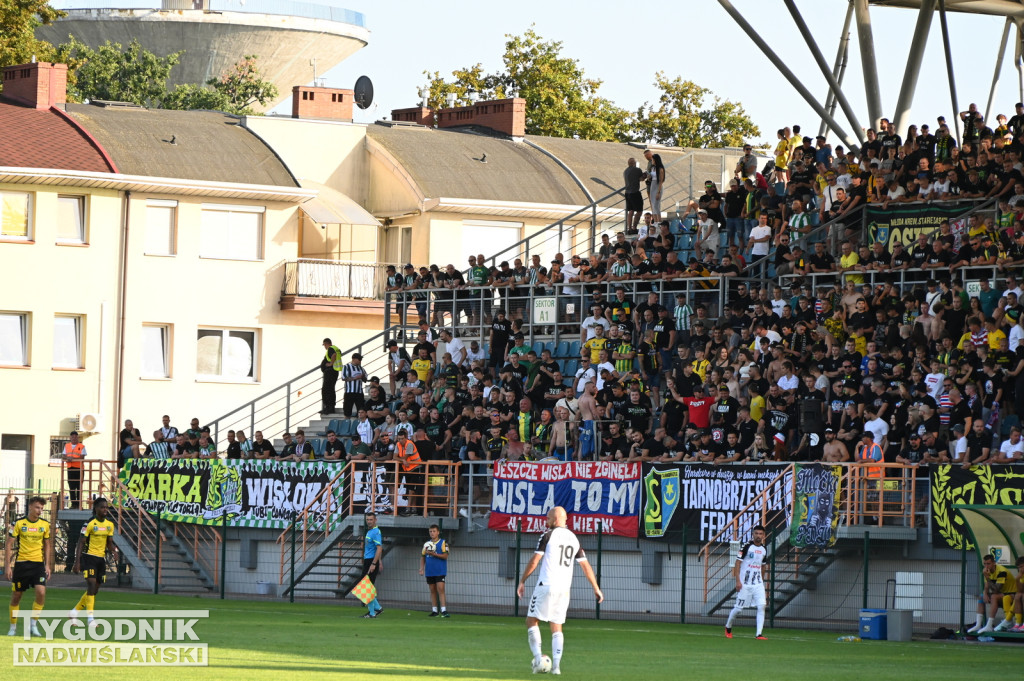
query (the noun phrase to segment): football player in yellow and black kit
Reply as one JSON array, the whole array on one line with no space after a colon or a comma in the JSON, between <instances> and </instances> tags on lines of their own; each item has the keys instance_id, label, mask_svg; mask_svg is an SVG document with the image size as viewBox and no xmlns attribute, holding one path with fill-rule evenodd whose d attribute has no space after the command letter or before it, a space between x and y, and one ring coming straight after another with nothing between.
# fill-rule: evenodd
<instances>
[{"instance_id":1,"label":"football player in yellow and black kit","mask_svg":"<svg viewBox=\"0 0 1024 681\"><path fill-rule=\"evenodd\" d=\"M101 584L105 581L107 551L113 553L116 549L112 541L115 530L113 522L108 519L108 501L100 496L93 501L93 516L83 528L78 545L73 572L77 573L81 571L87 582L87 590L69 614L72 621L77 621L78 612L82 610L86 611L89 625L93 625L93 615L95 598Z\"/></svg>"},{"instance_id":2,"label":"football player in yellow and black kit","mask_svg":"<svg viewBox=\"0 0 1024 681\"><path fill-rule=\"evenodd\" d=\"M28 499L28 513L10 526L9 537L17 541L17 560L12 563L13 541L5 543L5 576L12 584L12 595L10 603L10 627L8 636L16 635L17 615L23 592L30 589L34 590L33 611L43 610L45 601L46 581L50 576L50 566L53 555L53 543L49 523L40 517L47 501L42 497L36 496ZM40 636L37 626L37 617L31 619L31 633L36 636Z\"/></svg>"},{"instance_id":3,"label":"football player in yellow and black kit","mask_svg":"<svg viewBox=\"0 0 1024 681\"><path fill-rule=\"evenodd\" d=\"M1013 612L1013 603L1017 588L1016 576L1004 566L997 564L992 554L988 554L983 557L983 564L982 577L984 584L982 593L979 597L976 624L966 631L972 635L983 635L996 630L996 616L1000 607L1004 609L1007 620L1011 620ZM988 607L988 620L984 621L986 604ZM1000 627L998 631L1003 631L1007 627Z\"/></svg>"}]
</instances>

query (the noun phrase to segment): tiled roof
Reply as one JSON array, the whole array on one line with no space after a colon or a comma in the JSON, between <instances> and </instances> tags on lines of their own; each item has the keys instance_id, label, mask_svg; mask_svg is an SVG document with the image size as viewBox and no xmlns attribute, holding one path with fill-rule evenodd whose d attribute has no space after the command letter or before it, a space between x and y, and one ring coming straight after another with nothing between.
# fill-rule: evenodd
<instances>
[{"instance_id":1,"label":"tiled roof","mask_svg":"<svg viewBox=\"0 0 1024 681\"><path fill-rule=\"evenodd\" d=\"M81 131L59 113L53 110L39 110L11 104L0 101L0 159L0 166L107 172L113 171L102 154Z\"/></svg>"}]
</instances>

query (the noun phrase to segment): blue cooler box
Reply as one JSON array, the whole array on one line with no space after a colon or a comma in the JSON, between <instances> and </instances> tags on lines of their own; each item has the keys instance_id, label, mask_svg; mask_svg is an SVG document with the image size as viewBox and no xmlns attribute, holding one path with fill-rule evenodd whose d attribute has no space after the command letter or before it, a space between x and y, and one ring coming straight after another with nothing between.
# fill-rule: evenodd
<instances>
[{"instance_id":1,"label":"blue cooler box","mask_svg":"<svg viewBox=\"0 0 1024 681\"><path fill-rule=\"evenodd\" d=\"M860 636L862 639L875 640L887 640L887 617L886 610L882 609L862 609L860 612Z\"/></svg>"}]
</instances>

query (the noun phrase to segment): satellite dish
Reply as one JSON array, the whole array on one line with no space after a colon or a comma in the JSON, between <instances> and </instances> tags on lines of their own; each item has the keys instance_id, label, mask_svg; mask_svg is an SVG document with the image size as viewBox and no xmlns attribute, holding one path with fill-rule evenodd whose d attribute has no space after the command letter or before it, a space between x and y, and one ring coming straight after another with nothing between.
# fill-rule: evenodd
<instances>
[{"instance_id":1,"label":"satellite dish","mask_svg":"<svg viewBox=\"0 0 1024 681\"><path fill-rule=\"evenodd\" d=\"M354 95L355 101L358 107L365 110L370 107L373 101L374 90L372 82L368 76L362 76L357 79L354 88Z\"/></svg>"}]
</instances>

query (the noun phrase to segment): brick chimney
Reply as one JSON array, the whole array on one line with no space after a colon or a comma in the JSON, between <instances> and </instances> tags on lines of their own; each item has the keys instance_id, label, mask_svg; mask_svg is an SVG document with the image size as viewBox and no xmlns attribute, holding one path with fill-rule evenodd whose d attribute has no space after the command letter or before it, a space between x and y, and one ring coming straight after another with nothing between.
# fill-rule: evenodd
<instances>
[{"instance_id":1,"label":"brick chimney","mask_svg":"<svg viewBox=\"0 0 1024 681\"><path fill-rule=\"evenodd\" d=\"M396 109L391 111L391 120L400 122L410 122L429 127L434 127L434 111L429 107L417 107L402 109Z\"/></svg>"},{"instance_id":2,"label":"brick chimney","mask_svg":"<svg viewBox=\"0 0 1024 681\"><path fill-rule=\"evenodd\" d=\"M66 102L67 78L67 64L39 62L4 67L2 75L3 83L2 98L14 103L45 110L57 104Z\"/></svg>"},{"instance_id":3,"label":"brick chimney","mask_svg":"<svg viewBox=\"0 0 1024 681\"><path fill-rule=\"evenodd\" d=\"M446 128L471 125L489 128L513 137L523 137L525 133L525 100L521 98L506 99L475 103L467 106L440 109L437 113L437 124L439 128Z\"/></svg>"},{"instance_id":4,"label":"brick chimney","mask_svg":"<svg viewBox=\"0 0 1024 681\"><path fill-rule=\"evenodd\" d=\"M352 121L353 117L354 91L349 89L341 89L321 87L299 86L294 86L292 92L292 117L306 119L314 118Z\"/></svg>"}]
</instances>

